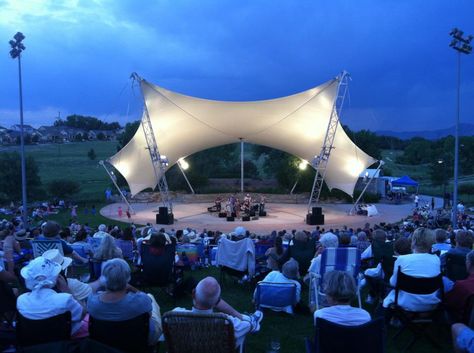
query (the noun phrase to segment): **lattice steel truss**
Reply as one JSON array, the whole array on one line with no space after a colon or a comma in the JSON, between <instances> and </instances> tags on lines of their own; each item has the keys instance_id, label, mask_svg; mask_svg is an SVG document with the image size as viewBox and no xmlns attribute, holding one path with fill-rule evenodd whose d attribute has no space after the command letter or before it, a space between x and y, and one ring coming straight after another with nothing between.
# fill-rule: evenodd
<instances>
[{"instance_id":1,"label":"lattice steel truss","mask_svg":"<svg viewBox=\"0 0 474 353\"><path fill-rule=\"evenodd\" d=\"M166 179L165 172L168 162L164 156L160 155L156 141L155 136L144 97L143 95L144 103L144 113L141 121L145 136L152 163L155 176L158 181L158 186L163 207L168 207L168 213L172 214L173 208L169 192L168 184ZM141 84L143 80L137 73L132 73L131 78Z\"/></svg>"},{"instance_id":2,"label":"lattice steel truss","mask_svg":"<svg viewBox=\"0 0 474 353\"><path fill-rule=\"evenodd\" d=\"M313 159L312 164L316 171L310 198L308 204L308 213L310 213L313 206L318 204L328 164L331 151L335 147L333 146L335 135L336 134L340 115L347 91L348 85L350 78L349 74L345 70L335 79L339 81L339 83L337 90L337 95L335 100L333 106L324 141L320 154Z\"/></svg>"}]
</instances>

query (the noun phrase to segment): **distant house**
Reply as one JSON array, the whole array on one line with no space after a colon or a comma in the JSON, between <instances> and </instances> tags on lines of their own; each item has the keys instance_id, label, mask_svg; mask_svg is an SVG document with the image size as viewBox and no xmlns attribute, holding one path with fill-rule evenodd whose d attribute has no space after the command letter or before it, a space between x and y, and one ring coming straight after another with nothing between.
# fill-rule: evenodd
<instances>
[{"instance_id":1,"label":"distant house","mask_svg":"<svg viewBox=\"0 0 474 353\"><path fill-rule=\"evenodd\" d=\"M94 140L100 140L101 138L100 139L101 135L103 138L101 139L106 140L112 140L116 139L117 133L113 130L90 130L88 133L89 139Z\"/></svg>"},{"instance_id":2,"label":"distant house","mask_svg":"<svg viewBox=\"0 0 474 353\"><path fill-rule=\"evenodd\" d=\"M32 135L36 130L35 128L34 128L30 125L25 125L24 123L23 127L24 133ZM16 124L11 126L11 130L18 132L22 131L21 130L21 126L20 124Z\"/></svg>"},{"instance_id":3,"label":"distant house","mask_svg":"<svg viewBox=\"0 0 474 353\"><path fill-rule=\"evenodd\" d=\"M62 143L66 141L68 141L68 136L67 132L63 131L61 127L49 126L41 126L38 130L41 134L41 142L46 143Z\"/></svg>"}]
</instances>

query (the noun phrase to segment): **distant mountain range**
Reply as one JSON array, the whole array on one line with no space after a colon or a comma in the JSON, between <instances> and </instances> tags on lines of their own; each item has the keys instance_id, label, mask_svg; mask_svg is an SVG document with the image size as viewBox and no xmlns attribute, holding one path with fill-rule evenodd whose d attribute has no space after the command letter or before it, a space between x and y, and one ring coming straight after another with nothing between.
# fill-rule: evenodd
<instances>
[{"instance_id":1,"label":"distant mountain range","mask_svg":"<svg viewBox=\"0 0 474 353\"><path fill-rule=\"evenodd\" d=\"M376 131L377 135L391 136L400 138L401 139L410 139L414 137L422 137L426 139L433 140L451 135L455 136L454 135L455 131L455 126L443 129L435 130L413 131L406 131L400 132L384 130ZM459 130L460 136L474 136L474 124L464 123L460 123Z\"/></svg>"}]
</instances>

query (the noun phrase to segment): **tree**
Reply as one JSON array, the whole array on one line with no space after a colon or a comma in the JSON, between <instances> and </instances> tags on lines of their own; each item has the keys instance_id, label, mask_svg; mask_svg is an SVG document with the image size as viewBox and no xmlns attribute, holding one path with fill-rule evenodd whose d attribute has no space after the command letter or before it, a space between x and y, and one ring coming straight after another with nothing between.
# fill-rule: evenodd
<instances>
[{"instance_id":1,"label":"tree","mask_svg":"<svg viewBox=\"0 0 474 353\"><path fill-rule=\"evenodd\" d=\"M120 135L118 139L119 143L119 147L122 148L131 140L137 131L140 124L140 120L125 124L124 132Z\"/></svg>"},{"instance_id":2,"label":"tree","mask_svg":"<svg viewBox=\"0 0 474 353\"><path fill-rule=\"evenodd\" d=\"M48 184L48 191L51 196L55 198L61 199L68 198L76 194L80 191L80 185L78 182L70 180L54 180Z\"/></svg>"},{"instance_id":3,"label":"tree","mask_svg":"<svg viewBox=\"0 0 474 353\"><path fill-rule=\"evenodd\" d=\"M90 158L88 159L95 160L96 156L97 157L94 149L92 148L88 151L87 156Z\"/></svg>"},{"instance_id":4,"label":"tree","mask_svg":"<svg viewBox=\"0 0 474 353\"><path fill-rule=\"evenodd\" d=\"M108 123L100 120L100 119L94 117L78 115L74 114L67 117L66 120L58 119L54 122L54 126L65 126L84 129L87 130L115 130L120 128L120 124L117 122Z\"/></svg>"},{"instance_id":5,"label":"tree","mask_svg":"<svg viewBox=\"0 0 474 353\"><path fill-rule=\"evenodd\" d=\"M11 153L0 153L0 194L6 195L11 200L17 201L21 199L22 192L21 189L22 185L21 180L21 162L20 155L15 152ZM38 174L38 167L33 157L29 156L26 159L26 171L27 195L29 200L36 200L44 198L45 193L41 186L42 186L41 180Z\"/></svg>"},{"instance_id":6,"label":"tree","mask_svg":"<svg viewBox=\"0 0 474 353\"><path fill-rule=\"evenodd\" d=\"M105 134L103 132L99 132L97 135L97 139L101 141L105 140L106 138Z\"/></svg>"}]
</instances>

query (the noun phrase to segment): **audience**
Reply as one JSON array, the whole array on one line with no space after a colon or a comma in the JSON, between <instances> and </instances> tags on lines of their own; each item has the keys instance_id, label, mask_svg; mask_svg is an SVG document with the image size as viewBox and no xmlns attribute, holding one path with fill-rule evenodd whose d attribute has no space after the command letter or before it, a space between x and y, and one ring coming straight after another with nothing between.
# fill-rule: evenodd
<instances>
[{"instance_id":1,"label":"audience","mask_svg":"<svg viewBox=\"0 0 474 353\"><path fill-rule=\"evenodd\" d=\"M93 257L95 261L105 261L116 258L123 258L121 249L116 246L115 240L110 234L106 234L102 236L100 245L98 247L95 251Z\"/></svg>"},{"instance_id":2,"label":"audience","mask_svg":"<svg viewBox=\"0 0 474 353\"><path fill-rule=\"evenodd\" d=\"M146 294L140 291L128 284L130 280L131 276L130 268L127 262L122 259L114 258L104 263L101 276L99 280L105 291L101 291L90 296L87 302L87 310L92 317L100 320L113 321L122 321L131 319L145 313L150 313L150 321L149 344L152 345L157 343L162 331L160 309L154 297L150 294Z\"/></svg>"},{"instance_id":3,"label":"audience","mask_svg":"<svg viewBox=\"0 0 474 353\"><path fill-rule=\"evenodd\" d=\"M443 229L438 228L434 230L436 243L432 245L432 252L440 251L442 253L451 249L451 245L447 243L447 240L448 236L447 232Z\"/></svg>"},{"instance_id":4,"label":"audience","mask_svg":"<svg viewBox=\"0 0 474 353\"><path fill-rule=\"evenodd\" d=\"M26 287L30 291L19 296L17 302L17 308L20 314L26 318L36 320L49 318L63 313L67 311L71 312L72 327L71 334L75 337L83 337L85 332L87 332L87 322L80 321L84 318L86 312L85 307L78 302L73 296L67 283L64 278L59 276L62 269L60 265L43 257L37 257L26 266L21 269L21 276L24 278Z\"/></svg>"},{"instance_id":5,"label":"audience","mask_svg":"<svg viewBox=\"0 0 474 353\"><path fill-rule=\"evenodd\" d=\"M228 315L228 318L232 323L234 327L234 333L237 347L241 346L247 334L257 332L260 330L260 324L263 318L263 313L257 310L252 315L244 315L239 313L221 298L221 289L219 284L215 278L211 277L206 277L198 283L193 293L193 307L190 311L183 308L175 308L174 311L187 311L207 314L212 313L214 309Z\"/></svg>"},{"instance_id":6,"label":"audience","mask_svg":"<svg viewBox=\"0 0 474 353\"><path fill-rule=\"evenodd\" d=\"M430 254L431 248L434 242L434 235L432 230L425 228L417 228L412 235L412 240L411 244L413 253L399 256L395 262L393 274L390 279L390 285L396 287L398 270L400 270L405 274L414 277L434 277L440 274L440 260L438 256ZM406 310L418 312L431 310L439 304L440 300L436 292L429 295L424 295L412 294L401 291L398 298L398 304ZM395 301L395 292L393 289L384 300L383 305L386 309Z\"/></svg>"},{"instance_id":7,"label":"audience","mask_svg":"<svg viewBox=\"0 0 474 353\"><path fill-rule=\"evenodd\" d=\"M282 257L283 257L284 253L283 245L283 241L282 237L276 237L274 241L274 246L270 248L266 251L265 255L267 258L267 268L273 271L276 271L280 269L279 262Z\"/></svg>"},{"instance_id":8,"label":"audience","mask_svg":"<svg viewBox=\"0 0 474 353\"><path fill-rule=\"evenodd\" d=\"M474 250L471 250L466 256L466 268L469 275L467 279L463 280L459 280L455 282L453 288L445 296L445 306L450 314L451 318L454 322L463 322L467 323L469 319L470 313L465 311L469 309L469 301L472 295L474 295Z\"/></svg>"},{"instance_id":9,"label":"audience","mask_svg":"<svg viewBox=\"0 0 474 353\"><path fill-rule=\"evenodd\" d=\"M350 304L356 293L356 284L354 279L349 273L342 271L331 271L325 274L323 286L325 294L327 298L327 302L329 306L315 311L314 316L315 324L318 317L341 325L354 326L363 324L371 320L370 314L364 309L352 307Z\"/></svg>"},{"instance_id":10,"label":"audience","mask_svg":"<svg viewBox=\"0 0 474 353\"><path fill-rule=\"evenodd\" d=\"M296 300L295 304L300 302L301 296L301 285L299 281L298 281L300 277L299 272L299 267L298 263L291 257L282 267L282 271L274 270L267 274L265 278L262 280L263 282L278 283L294 283L296 286ZM255 292L254 295L255 298Z\"/></svg>"},{"instance_id":11,"label":"audience","mask_svg":"<svg viewBox=\"0 0 474 353\"><path fill-rule=\"evenodd\" d=\"M162 332L160 314L160 309L153 296L145 294L128 284L131 274L130 266L122 259L123 255L117 244L121 243L142 245L143 240L150 245L150 253L161 254L167 244L177 244L177 237L183 242L202 243L205 248L204 256L211 256L210 246L215 238L219 239L222 233L205 230L201 233L193 229L167 231L154 229L151 225L139 230L126 227L99 225L97 232L75 221L61 231L58 223L47 221L38 229L22 230L19 222L0 222L0 235L3 240L0 265L0 282L17 282L13 258L29 291L18 296L17 309L23 316L33 319L47 318L71 310L73 326L71 332L74 338L87 336L87 313L97 319L117 321L127 320L147 312L150 318L149 344L156 344ZM388 225L375 226L373 231L368 223L363 230L344 227L325 233L323 228L311 233L296 230L275 232L269 235L235 231L234 238L264 244L274 243L265 253L268 272L262 281L276 283L294 283L296 287L296 301L300 302L303 290L300 275L309 272L319 273L323 249L350 246L358 248L366 259L373 259L380 255L379 249L390 250L394 257L393 275L386 275L393 287L396 283L398 269L413 277L433 277L440 273L440 251L443 263L447 254L464 255L469 278L452 283L452 288L445 296L445 305L451 321L467 323L470 314L468 305L469 299L474 293L474 252L472 248L474 238L471 231L461 229L451 233L443 229L432 230L422 227L423 216L418 224ZM352 275L342 271L330 271L325 274L323 286L329 306L316 311L313 316L314 320L319 317L342 325L355 326L371 321L370 314L365 310L349 306L356 295L356 284ZM233 323L237 347L241 345L246 335L259 330L263 315L259 310L251 315L244 315L238 312L221 298L221 289L214 277L206 277L197 284L192 291L193 307L189 311L207 313L218 311L225 313ZM18 253L31 246L29 237L60 239L64 255L56 249L47 251L22 268L22 263L17 263ZM86 264L89 260L86 256L103 263L101 278L91 283L84 283L67 275L73 265L72 258ZM437 292L427 295L419 295L400 292L398 302L404 309L415 311L431 310L441 301ZM474 349L474 331L461 324L454 324L452 330L456 352L468 352ZM90 248L88 238L93 235L100 243L95 252L80 256L72 248L69 243ZM394 292L390 291L383 301L383 307L389 308L394 300ZM285 252L283 235L288 241L289 246ZM454 237L450 245L446 239L451 235ZM380 265L376 270L384 277ZM202 258L202 268L207 265ZM319 246L316 250L316 242L319 238ZM182 308L173 309L187 311Z\"/></svg>"}]
</instances>

